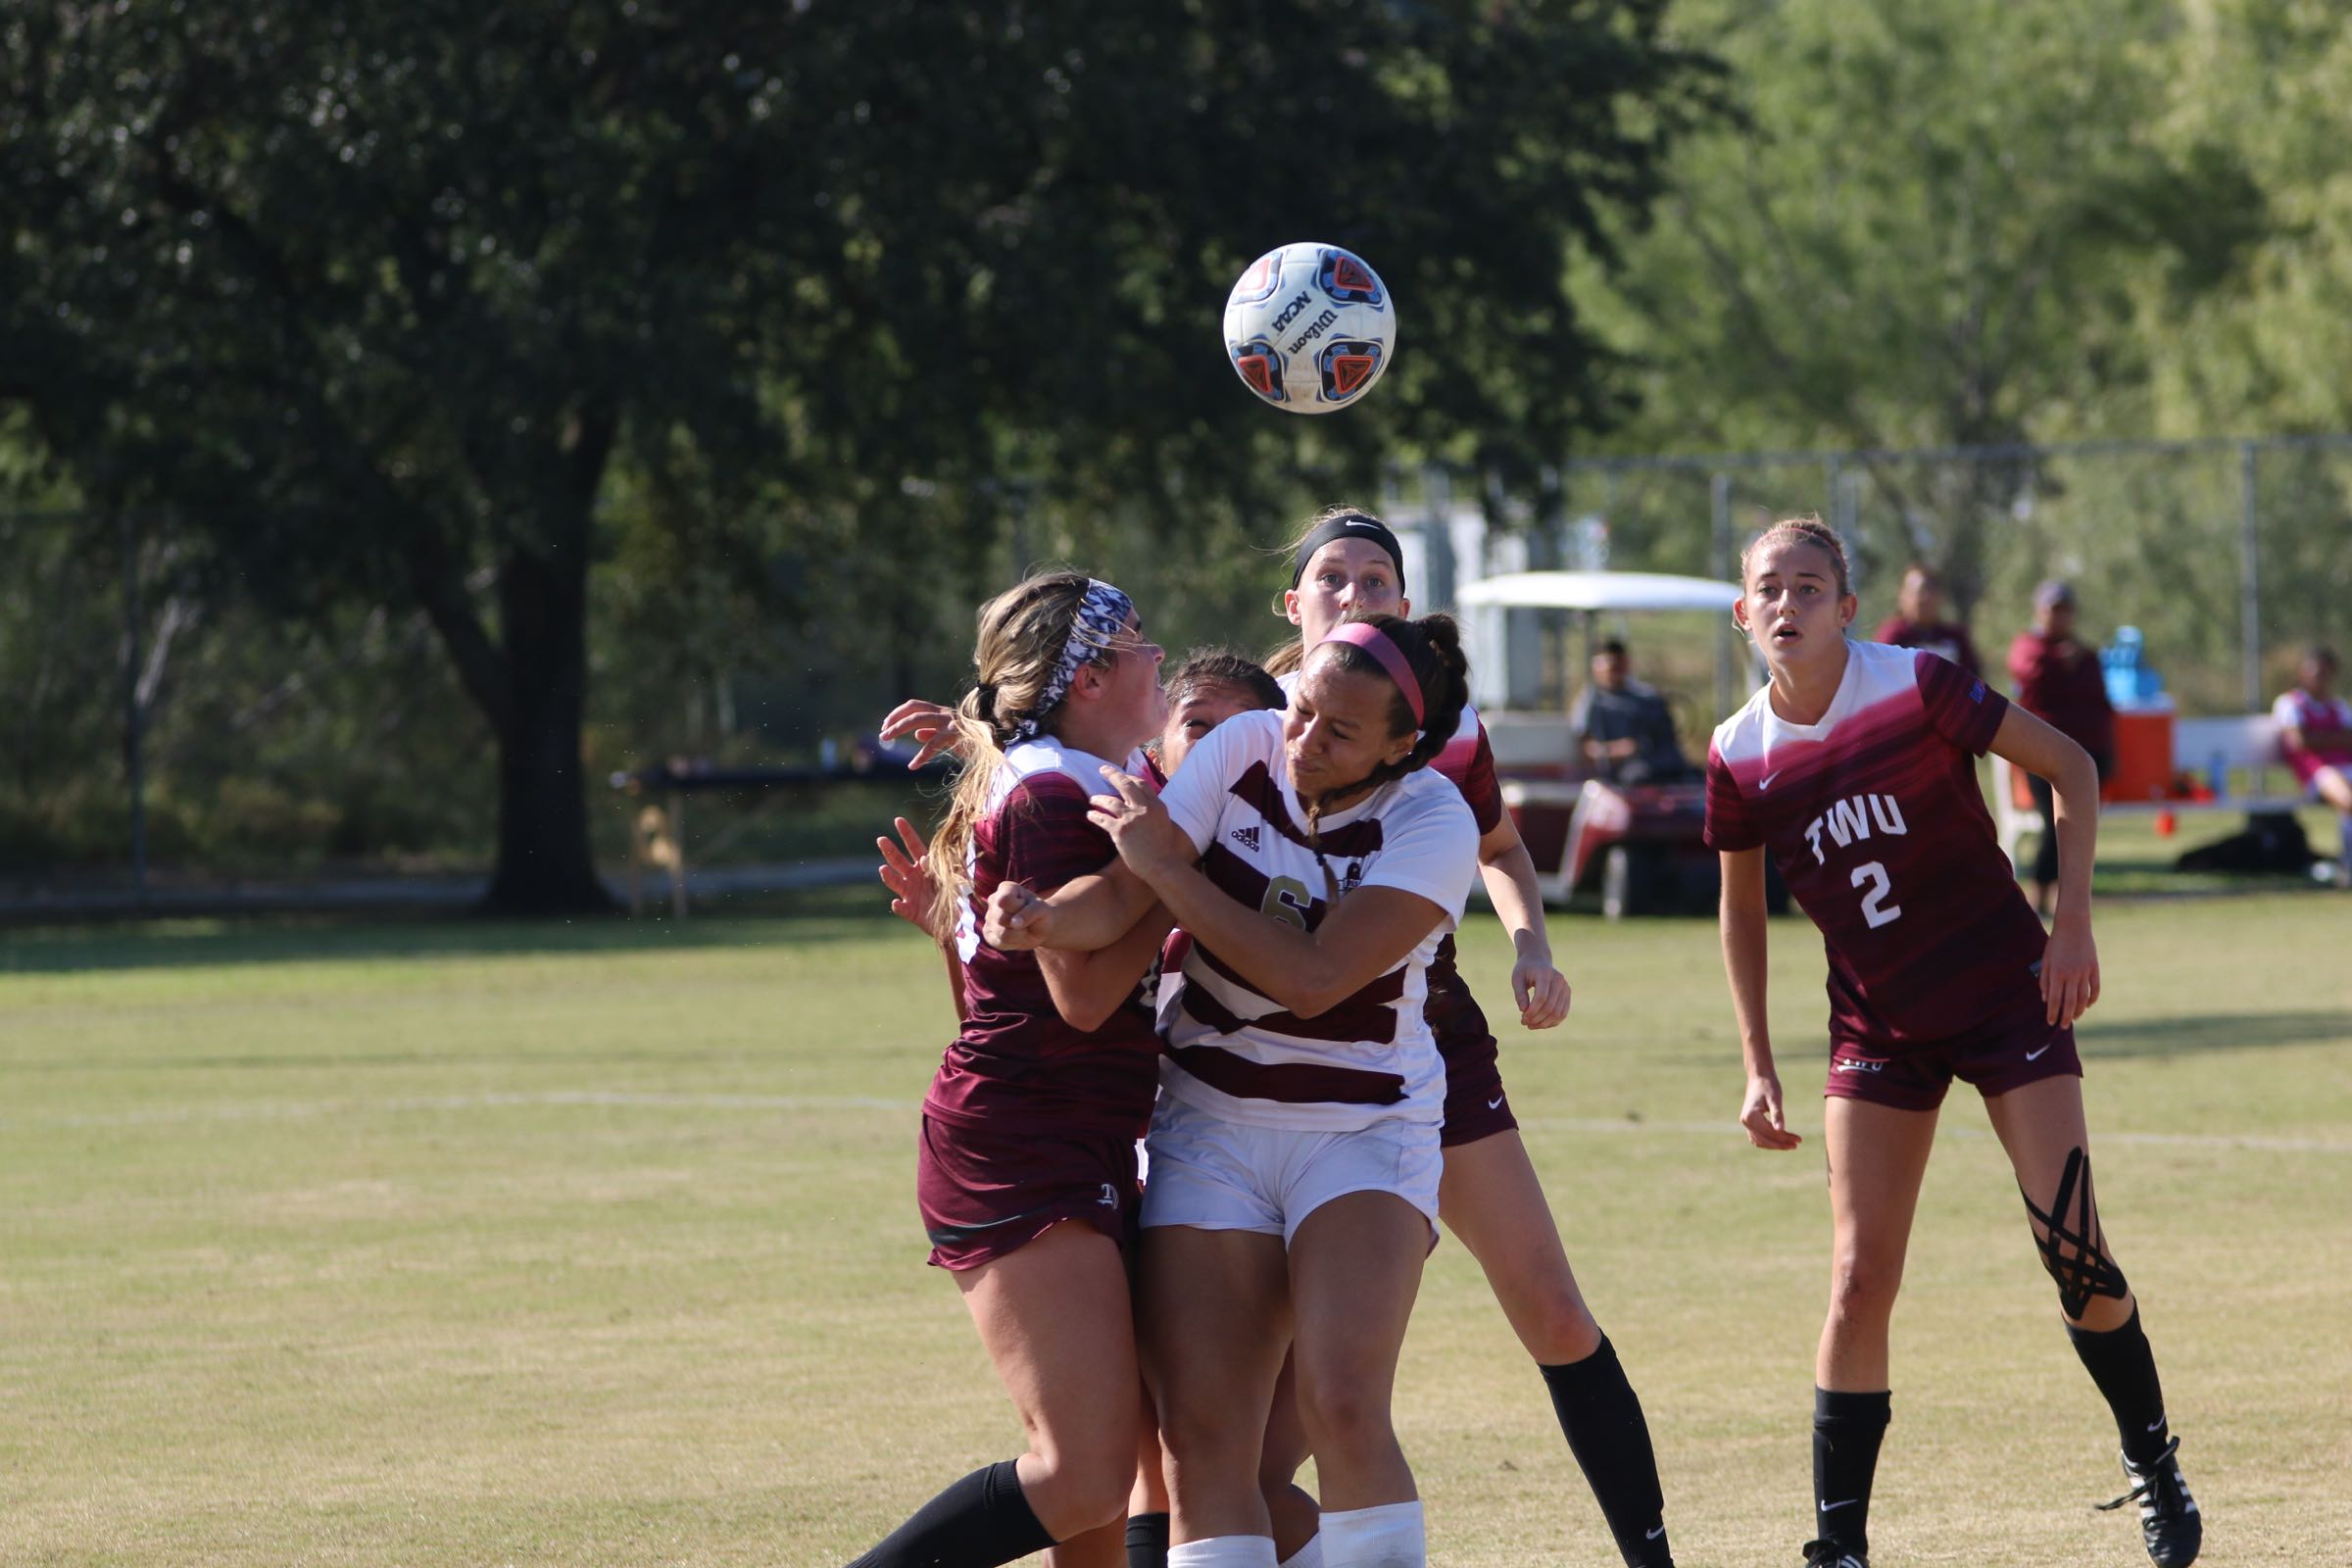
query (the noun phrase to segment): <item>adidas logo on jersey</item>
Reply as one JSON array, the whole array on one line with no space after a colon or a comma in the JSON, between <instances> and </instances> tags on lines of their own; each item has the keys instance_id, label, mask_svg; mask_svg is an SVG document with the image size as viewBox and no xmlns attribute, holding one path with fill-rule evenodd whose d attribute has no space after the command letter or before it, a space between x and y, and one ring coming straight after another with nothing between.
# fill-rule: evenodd
<instances>
[{"instance_id":1,"label":"adidas logo on jersey","mask_svg":"<svg viewBox=\"0 0 2352 1568\"><path fill-rule=\"evenodd\" d=\"M1230 837L1249 851L1255 853L1260 849L1260 827L1255 825L1233 829Z\"/></svg>"}]
</instances>

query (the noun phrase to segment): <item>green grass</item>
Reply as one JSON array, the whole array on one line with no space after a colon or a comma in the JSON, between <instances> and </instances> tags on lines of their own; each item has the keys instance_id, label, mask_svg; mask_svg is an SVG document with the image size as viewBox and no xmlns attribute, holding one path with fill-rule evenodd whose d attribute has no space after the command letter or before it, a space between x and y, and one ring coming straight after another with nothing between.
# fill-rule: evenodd
<instances>
[{"instance_id":1,"label":"green grass","mask_svg":"<svg viewBox=\"0 0 2352 1568\"><path fill-rule=\"evenodd\" d=\"M1019 1445L950 1282L926 1267L911 1197L913 1111L951 1025L936 958L858 889L795 901L760 918L523 927L474 923L207 925L19 934L0 948L0 1564L837 1564L950 1479ZM2312 893L2102 906L2107 999L2082 1030L2103 1209L2145 1310L2216 1563L2338 1560L2352 1533L2352 900ZM1554 933L1578 994L1567 1028L1506 1038L1508 1079L1587 1291L1647 1404L1685 1564L1787 1562L1806 1532L1808 1389L1828 1254L1818 1138L1788 1157L1748 1151L1730 1126L1741 1084L1709 924L1557 918ZM1872 1531L1882 1563L2144 1563L2131 1521L2088 1510L2119 1489L2111 1426L2068 1348L1982 1108L1965 1093L1947 1110L1896 1321L1896 1398ZM1463 1565L1615 1561L1535 1377L1460 1247L1435 1254L1400 1379L1400 1425L1427 1494L1437 1561ZM1809 926L1775 926L1773 1009L1797 1129L1819 1132L1821 956ZM1472 982L1500 993L1500 941L1483 918L1466 933Z\"/></svg>"}]
</instances>

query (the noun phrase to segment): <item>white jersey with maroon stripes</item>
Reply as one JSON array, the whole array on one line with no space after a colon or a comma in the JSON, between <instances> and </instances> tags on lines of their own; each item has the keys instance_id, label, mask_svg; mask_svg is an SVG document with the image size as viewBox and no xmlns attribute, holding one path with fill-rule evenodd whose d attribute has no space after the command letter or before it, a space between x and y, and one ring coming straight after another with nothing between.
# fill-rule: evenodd
<instances>
[{"instance_id":1,"label":"white jersey with maroon stripes","mask_svg":"<svg viewBox=\"0 0 2352 1568\"><path fill-rule=\"evenodd\" d=\"M1332 910L1331 889L1396 888L1428 900L1442 912L1410 955L1357 991L1312 1018L1298 1017L1258 991L1195 934L1183 957L1181 984L1165 1000L1160 1023L1169 1053L1162 1065L1162 1091L1232 1121L1281 1128L1346 1132L1389 1119L1433 1123L1442 1119L1445 1071L1423 1012L1429 962L1461 916L1477 867L1478 830L1457 789L1427 767L1386 784L1348 809L1324 815L1310 847L1304 810L1286 778L1282 713L1262 710L1229 718L1194 747L1160 798L1202 855L1201 869L1222 891L1263 915L1312 931Z\"/></svg>"}]
</instances>

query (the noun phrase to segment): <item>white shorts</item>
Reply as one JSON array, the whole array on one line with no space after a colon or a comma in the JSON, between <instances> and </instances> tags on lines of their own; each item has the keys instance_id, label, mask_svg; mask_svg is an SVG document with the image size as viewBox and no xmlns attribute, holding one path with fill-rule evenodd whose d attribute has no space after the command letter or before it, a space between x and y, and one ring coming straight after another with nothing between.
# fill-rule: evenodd
<instances>
[{"instance_id":1,"label":"white shorts","mask_svg":"<svg viewBox=\"0 0 2352 1568\"><path fill-rule=\"evenodd\" d=\"M1369 1191L1395 1193L1423 1214L1435 1232L1443 1162L1438 1125L1385 1120L1356 1131L1338 1132L1273 1128L1231 1122L1163 1093L1155 1108L1150 1133L1151 1176L1145 1190L1141 1220L1143 1227L1178 1226L1279 1234L1288 1246L1302 1221L1321 1205L1343 1196Z\"/></svg>"}]
</instances>

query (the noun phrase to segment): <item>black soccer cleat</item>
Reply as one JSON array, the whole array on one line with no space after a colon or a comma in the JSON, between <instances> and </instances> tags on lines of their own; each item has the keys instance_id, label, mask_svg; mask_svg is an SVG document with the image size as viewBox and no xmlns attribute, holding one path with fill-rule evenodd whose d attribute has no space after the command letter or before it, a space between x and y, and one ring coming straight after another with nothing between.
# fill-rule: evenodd
<instances>
[{"instance_id":1,"label":"black soccer cleat","mask_svg":"<svg viewBox=\"0 0 2352 1568\"><path fill-rule=\"evenodd\" d=\"M1848 1551L1836 1543L1823 1539L1805 1543L1805 1568L1869 1568L1867 1557L1862 1554Z\"/></svg>"},{"instance_id":2,"label":"black soccer cleat","mask_svg":"<svg viewBox=\"0 0 2352 1568\"><path fill-rule=\"evenodd\" d=\"M2122 1460L2126 1476L2133 1482L2131 1492L2097 1507L2103 1512L2118 1509L2128 1502L2137 1501L2144 1544L2156 1568L2186 1568L2195 1561L2201 1547L2202 1526L2199 1508L2186 1487L2176 1457L2180 1439L2174 1436L2152 1463L2142 1468L2126 1456Z\"/></svg>"}]
</instances>

